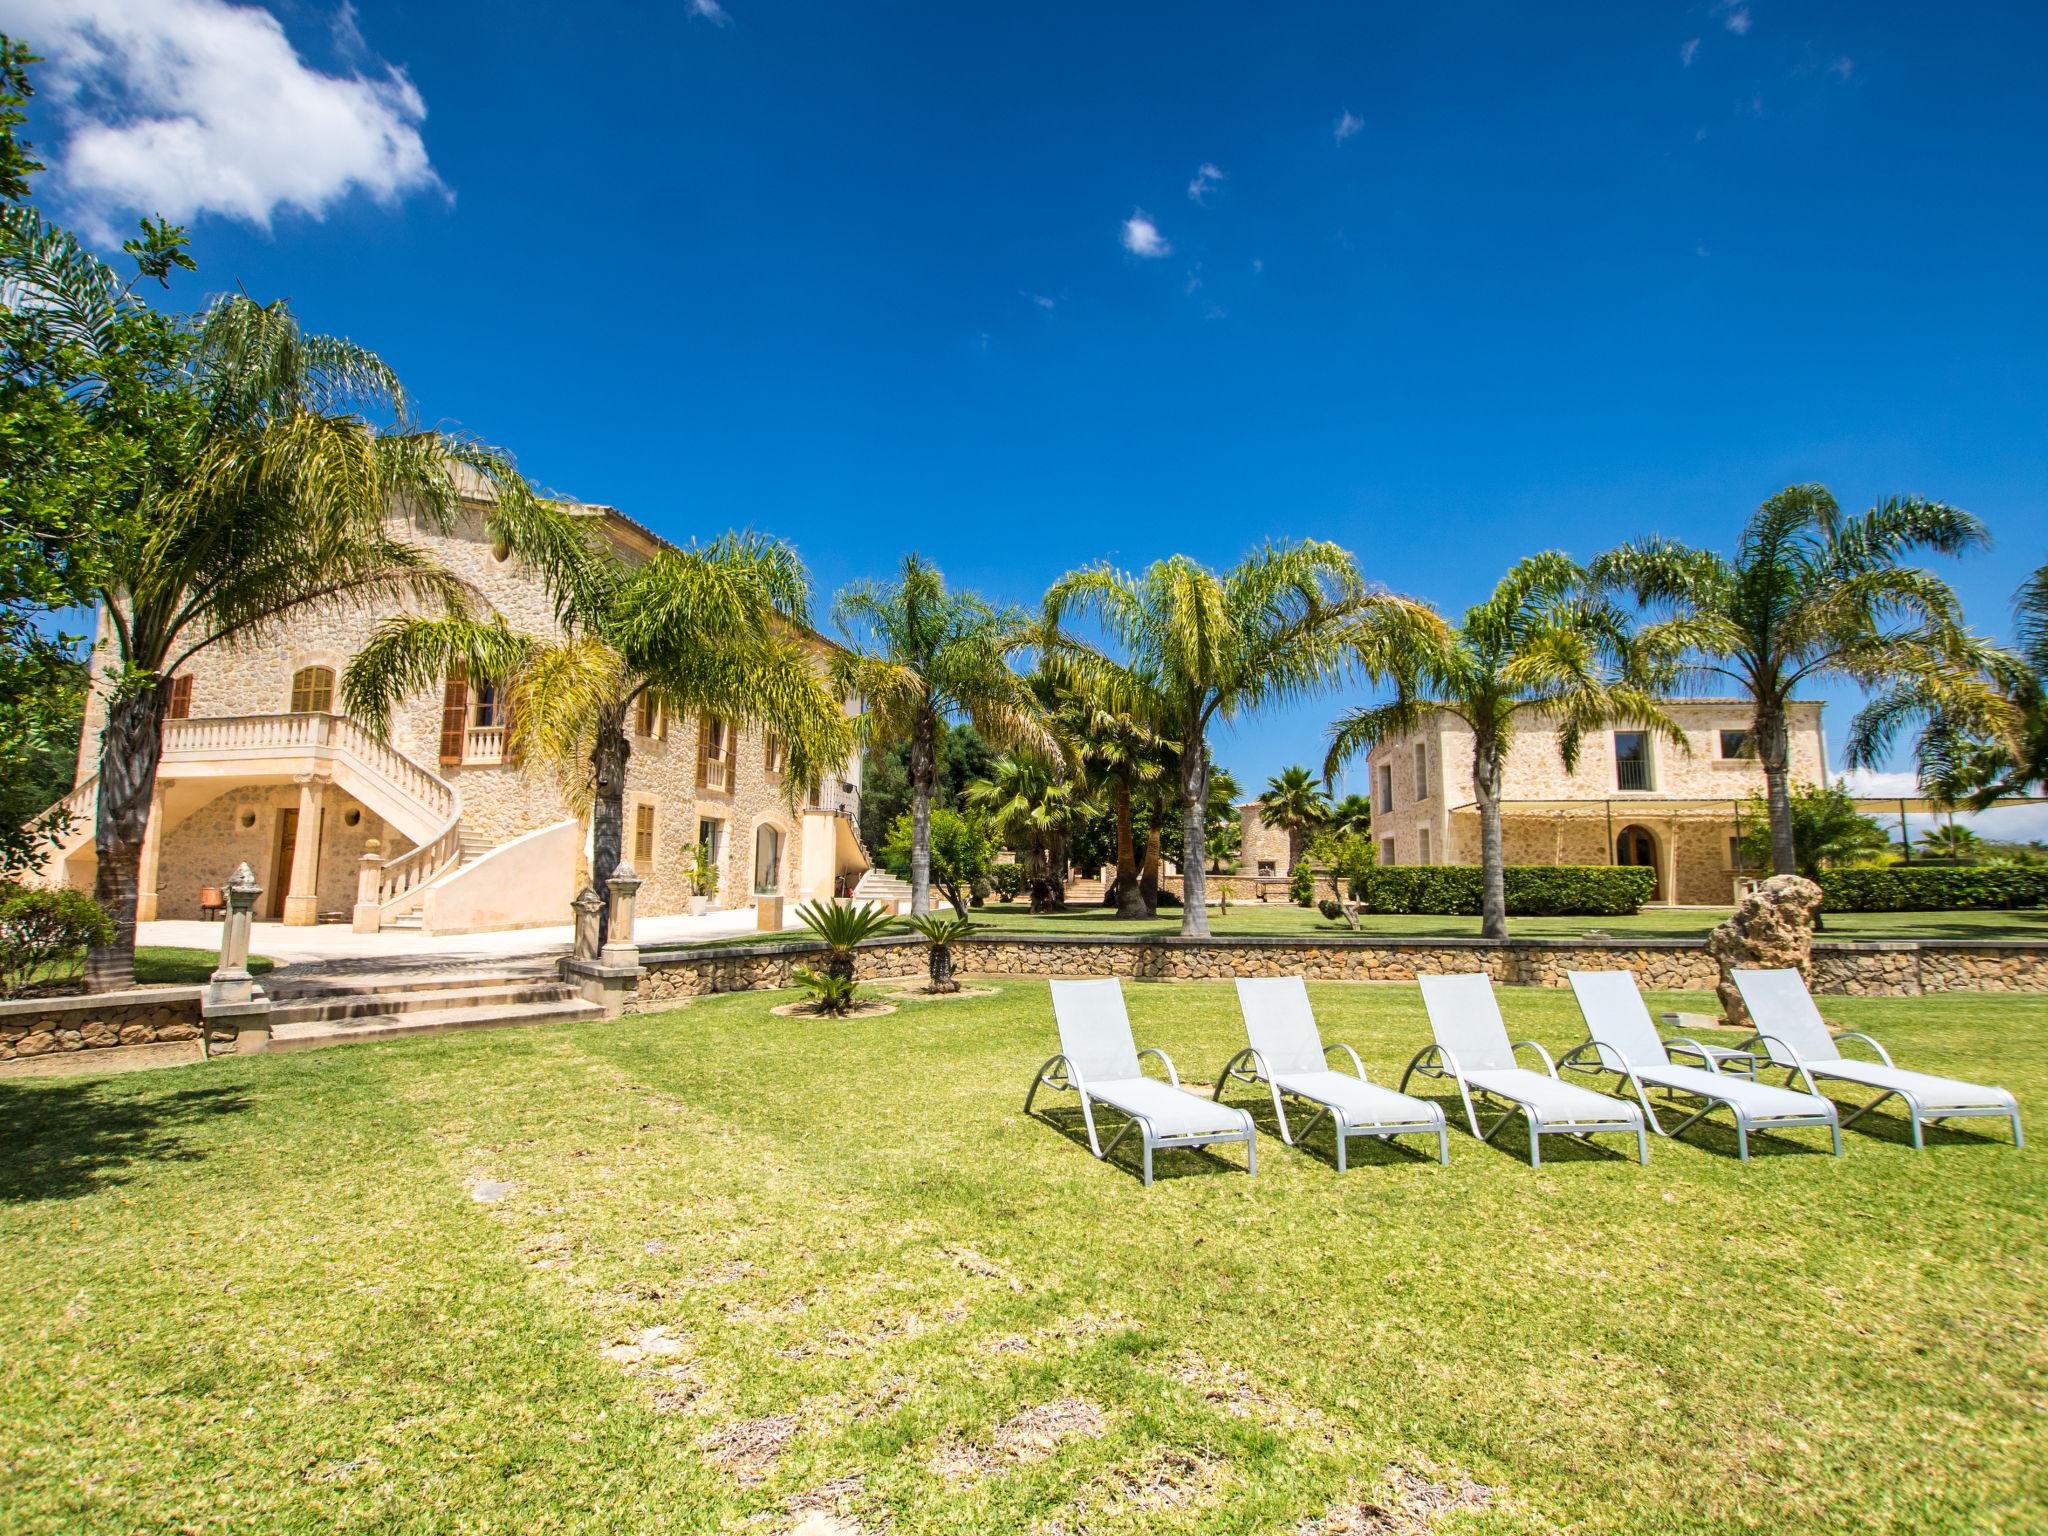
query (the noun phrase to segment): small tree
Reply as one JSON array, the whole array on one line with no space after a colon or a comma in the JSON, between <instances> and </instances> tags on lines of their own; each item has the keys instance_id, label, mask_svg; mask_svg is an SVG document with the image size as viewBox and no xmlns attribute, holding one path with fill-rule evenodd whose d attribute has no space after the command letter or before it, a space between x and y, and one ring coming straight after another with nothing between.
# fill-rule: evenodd
<instances>
[{"instance_id":1,"label":"small tree","mask_svg":"<svg viewBox=\"0 0 2048 1536\"><path fill-rule=\"evenodd\" d=\"M1812 880L1823 868L1864 863L1891 846L1882 824L1858 811L1843 781L1797 786L1788 798L1797 873ZM1745 863L1755 868L1770 866L1773 833L1763 797L1752 795L1745 806L1745 829L1741 846Z\"/></svg>"},{"instance_id":2,"label":"small tree","mask_svg":"<svg viewBox=\"0 0 2048 1536\"><path fill-rule=\"evenodd\" d=\"M1306 838L1328 820L1331 808L1323 783L1305 767L1294 764L1272 778L1257 801L1264 824L1286 832L1289 838L1288 867L1290 872L1301 863Z\"/></svg>"},{"instance_id":3,"label":"small tree","mask_svg":"<svg viewBox=\"0 0 2048 1536\"><path fill-rule=\"evenodd\" d=\"M1015 899L1024 886L1024 868L1013 860L993 864L990 874L991 883L1003 904Z\"/></svg>"},{"instance_id":4,"label":"small tree","mask_svg":"<svg viewBox=\"0 0 2048 1536\"><path fill-rule=\"evenodd\" d=\"M76 979L89 946L107 943L113 932L112 920L94 899L82 891L67 889L34 889L8 884L0 886L0 997L12 997L34 986Z\"/></svg>"},{"instance_id":5,"label":"small tree","mask_svg":"<svg viewBox=\"0 0 2048 1536\"><path fill-rule=\"evenodd\" d=\"M963 922L977 884L988 880L994 867L995 844L985 819L977 814L935 808L930 821L930 883L942 893ZM908 810L897 817L879 854L884 866L898 878L907 879L913 863L914 819Z\"/></svg>"},{"instance_id":6,"label":"small tree","mask_svg":"<svg viewBox=\"0 0 2048 1536\"><path fill-rule=\"evenodd\" d=\"M933 994L946 994L958 992L960 988L953 971L952 945L969 934L975 926L963 915L957 917L934 913L914 916L908 919L909 925L928 941L929 989Z\"/></svg>"}]
</instances>

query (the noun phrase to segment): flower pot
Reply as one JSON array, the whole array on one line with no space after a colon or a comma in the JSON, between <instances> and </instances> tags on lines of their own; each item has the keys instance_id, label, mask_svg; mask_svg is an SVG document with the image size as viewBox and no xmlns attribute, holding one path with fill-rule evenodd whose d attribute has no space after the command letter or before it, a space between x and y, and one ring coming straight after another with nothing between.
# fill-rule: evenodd
<instances>
[{"instance_id":1,"label":"flower pot","mask_svg":"<svg viewBox=\"0 0 2048 1536\"><path fill-rule=\"evenodd\" d=\"M701 894L691 896L688 900L688 911L690 916L701 916L705 914L708 908L708 898Z\"/></svg>"}]
</instances>

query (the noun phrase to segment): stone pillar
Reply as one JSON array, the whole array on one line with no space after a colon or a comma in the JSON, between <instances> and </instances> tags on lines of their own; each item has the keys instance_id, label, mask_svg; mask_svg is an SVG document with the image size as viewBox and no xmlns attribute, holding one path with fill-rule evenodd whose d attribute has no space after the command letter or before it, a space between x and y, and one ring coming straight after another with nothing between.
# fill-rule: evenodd
<instances>
[{"instance_id":1,"label":"stone pillar","mask_svg":"<svg viewBox=\"0 0 2048 1536\"><path fill-rule=\"evenodd\" d=\"M365 840L365 850L359 860L357 894L352 916L352 928L355 933L370 934L378 932L381 925L379 898L383 861L378 838Z\"/></svg>"},{"instance_id":2,"label":"stone pillar","mask_svg":"<svg viewBox=\"0 0 2048 1536\"><path fill-rule=\"evenodd\" d=\"M288 926L312 926L318 919L318 858L319 854L322 780L307 774L297 781L300 789L297 826L292 858L290 882L284 903L282 920Z\"/></svg>"},{"instance_id":3,"label":"stone pillar","mask_svg":"<svg viewBox=\"0 0 2048 1536\"><path fill-rule=\"evenodd\" d=\"M605 903L592 886L586 885L572 903L574 914L574 930L573 957L580 961L597 962L600 948L600 917Z\"/></svg>"},{"instance_id":4,"label":"stone pillar","mask_svg":"<svg viewBox=\"0 0 2048 1536\"><path fill-rule=\"evenodd\" d=\"M203 1040L217 1024L236 1029L236 1054L250 1054L266 1050L269 1037L268 1015L272 1005L247 969L251 929L261 888L247 862L237 868L224 890L225 909L220 961L201 998Z\"/></svg>"},{"instance_id":5,"label":"stone pillar","mask_svg":"<svg viewBox=\"0 0 2048 1536\"><path fill-rule=\"evenodd\" d=\"M140 858L136 918L137 922L155 921L158 914L158 872L164 818L162 786L160 780L153 789Z\"/></svg>"},{"instance_id":6,"label":"stone pillar","mask_svg":"<svg viewBox=\"0 0 2048 1536\"><path fill-rule=\"evenodd\" d=\"M638 949L634 934L637 893L642 881L630 864L622 862L610 876L608 882L610 905L606 927L607 938L599 958L608 966L638 966Z\"/></svg>"}]
</instances>

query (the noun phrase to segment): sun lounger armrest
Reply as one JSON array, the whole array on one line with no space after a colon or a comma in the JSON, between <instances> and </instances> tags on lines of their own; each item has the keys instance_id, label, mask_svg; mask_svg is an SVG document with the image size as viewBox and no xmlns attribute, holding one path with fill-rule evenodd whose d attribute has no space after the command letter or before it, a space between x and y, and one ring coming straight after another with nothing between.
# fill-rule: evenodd
<instances>
[{"instance_id":1,"label":"sun lounger armrest","mask_svg":"<svg viewBox=\"0 0 2048 1536\"><path fill-rule=\"evenodd\" d=\"M1219 1100L1225 1084L1233 1079L1250 1082L1269 1081L1270 1075L1267 1064L1262 1054L1256 1048L1246 1047L1231 1058L1217 1079L1213 1096ZM1249 1060L1253 1070L1248 1074L1240 1070L1241 1064Z\"/></svg>"},{"instance_id":2,"label":"sun lounger armrest","mask_svg":"<svg viewBox=\"0 0 2048 1536\"><path fill-rule=\"evenodd\" d=\"M1085 1095L1086 1091L1081 1075L1063 1053L1048 1059L1038 1070L1028 1091L1024 1106L1024 1113L1029 1114L1037 1092L1041 1086L1059 1089L1071 1089Z\"/></svg>"},{"instance_id":3,"label":"sun lounger armrest","mask_svg":"<svg viewBox=\"0 0 2048 1536\"><path fill-rule=\"evenodd\" d=\"M1324 1046L1325 1059L1334 1052L1341 1051L1350 1059L1356 1075L1365 1082L1370 1080L1356 1051L1347 1044L1340 1042Z\"/></svg>"},{"instance_id":4,"label":"sun lounger armrest","mask_svg":"<svg viewBox=\"0 0 2048 1536\"><path fill-rule=\"evenodd\" d=\"M1884 1065L1890 1067L1894 1065L1887 1050L1873 1037L1861 1032L1846 1032L1836 1037L1838 1043L1851 1040L1862 1041L1874 1050Z\"/></svg>"},{"instance_id":5,"label":"sun lounger armrest","mask_svg":"<svg viewBox=\"0 0 2048 1536\"><path fill-rule=\"evenodd\" d=\"M1664 1042L1667 1053L1675 1046L1688 1053L1699 1057L1707 1071L1718 1073L1720 1069L1716 1059L1716 1054L1691 1037L1668 1037ZM1730 1053L1724 1048L1718 1053L1724 1056Z\"/></svg>"},{"instance_id":6,"label":"sun lounger armrest","mask_svg":"<svg viewBox=\"0 0 2048 1536\"><path fill-rule=\"evenodd\" d=\"M1141 1061L1146 1056L1155 1056L1161 1061L1173 1086L1178 1088L1180 1084L1177 1071L1169 1056L1161 1049L1148 1047L1140 1050L1137 1054Z\"/></svg>"},{"instance_id":7,"label":"sun lounger armrest","mask_svg":"<svg viewBox=\"0 0 2048 1536\"><path fill-rule=\"evenodd\" d=\"M1742 1050L1759 1043L1766 1045L1766 1055L1773 1065L1795 1069L1805 1084L1807 1093L1819 1096L1817 1087L1803 1059L1792 1045L1780 1037L1760 1031L1740 1043L1736 1049ZM1773 1046L1784 1053L1784 1059L1780 1060L1776 1052L1771 1050Z\"/></svg>"},{"instance_id":8,"label":"sun lounger armrest","mask_svg":"<svg viewBox=\"0 0 2048 1536\"><path fill-rule=\"evenodd\" d=\"M1513 1042L1512 1050L1518 1051L1526 1047L1535 1051L1541 1059L1548 1074L1554 1079L1558 1076L1556 1064L1546 1049L1539 1043L1531 1040Z\"/></svg>"},{"instance_id":9,"label":"sun lounger armrest","mask_svg":"<svg viewBox=\"0 0 2048 1536\"><path fill-rule=\"evenodd\" d=\"M1588 1039L1558 1059L1557 1066L1564 1070L1576 1070L1592 1073L1606 1071L1626 1073L1629 1065L1619 1051L1596 1039ZM1578 1058L1590 1051L1593 1056L1592 1064L1581 1063ZM1608 1065L1608 1057L1611 1052L1618 1065Z\"/></svg>"}]
</instances>

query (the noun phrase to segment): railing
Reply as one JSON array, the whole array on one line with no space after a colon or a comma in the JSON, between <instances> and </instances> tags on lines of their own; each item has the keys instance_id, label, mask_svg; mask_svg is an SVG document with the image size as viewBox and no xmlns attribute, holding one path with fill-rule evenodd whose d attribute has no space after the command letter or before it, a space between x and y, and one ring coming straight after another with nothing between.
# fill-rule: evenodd
<instances>
[{"instance_id":1,"label":"railing","mask_svg":"<svg viewBox=\"0 0 2048 1536\"><path fill-rule=\"evenodd\" d=\"M1645 758L1619 758L1616 763L1617 787L1624 791L1649 791L1653 788L1650 762Z\"/></svg>"},{"instance_id":2,"label":"railing","mask_svg":"<svg viewBox=\"0 0 2048 1536\"><path fill-rule=\"evenodd\" d=\"M723 791L730 787L731 766L729 758L707 756L702 763L704 786L709 789Z\"/></svg>"},{"instance_id":3,"label":"railing","mask_svg":"<svg viewBox=\"0 0 2048 1536\"><path fill-rule=\"evenodd\" d=\"M472 726L464 732L463 763L469 765L486 765L505 762L507 729L502 726Z\"/></svg>"}]
</instances>

